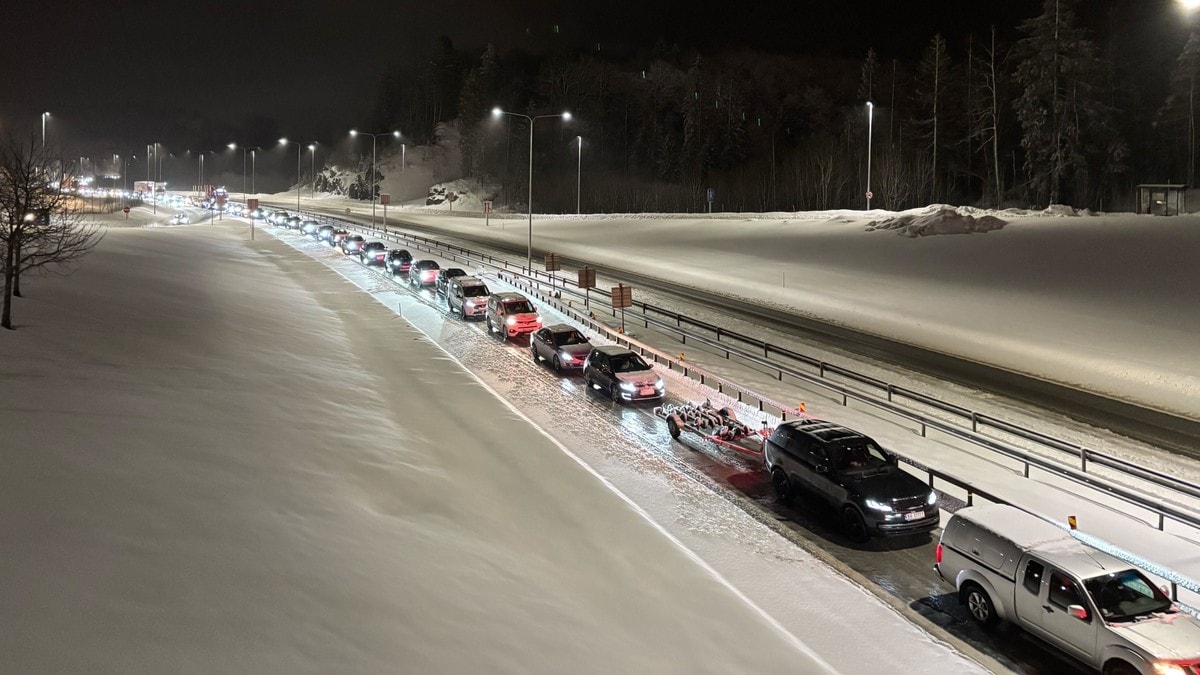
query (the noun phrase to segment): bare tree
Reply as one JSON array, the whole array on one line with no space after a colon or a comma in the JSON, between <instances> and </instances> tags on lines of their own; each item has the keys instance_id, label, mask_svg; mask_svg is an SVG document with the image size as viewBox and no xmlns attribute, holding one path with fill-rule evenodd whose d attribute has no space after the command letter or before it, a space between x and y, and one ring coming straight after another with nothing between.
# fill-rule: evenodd
<instances>
[{"instance_id":1,"label":"bare tree","mask_svg":"<svg viewBox=\"0 0 1200 675\"><path fill-rule=\"evenodd\" d=\"M9 134L0 145L0 263L4 277L4 291L0 327L13 330L11 315L13 297L20 297L20 277L23 272L40 270L66 274L72 269L72 265L93 249L104 235L100 226L82 218L79 200L62 189L70 177L63 172L64 162L53 155L31 135L28 141L19 141Z\"/></svg>"}]
</instances>

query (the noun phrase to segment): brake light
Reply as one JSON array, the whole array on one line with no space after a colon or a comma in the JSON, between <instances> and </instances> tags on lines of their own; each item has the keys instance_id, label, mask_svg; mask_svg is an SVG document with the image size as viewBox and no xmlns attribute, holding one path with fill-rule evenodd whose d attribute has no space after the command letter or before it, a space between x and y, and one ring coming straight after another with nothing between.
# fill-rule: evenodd
<instances>
[{"instance_id":1,"label":"brake light","mask_svg":"<svg viewBox=\"0 0 1200 675\"><path fill-rule=\"evenodd\" d=\"M939 542L936 547L935 551L936 563L941 565L943 558L943 548L941 543Z\"/></svg>"}]
</instances>

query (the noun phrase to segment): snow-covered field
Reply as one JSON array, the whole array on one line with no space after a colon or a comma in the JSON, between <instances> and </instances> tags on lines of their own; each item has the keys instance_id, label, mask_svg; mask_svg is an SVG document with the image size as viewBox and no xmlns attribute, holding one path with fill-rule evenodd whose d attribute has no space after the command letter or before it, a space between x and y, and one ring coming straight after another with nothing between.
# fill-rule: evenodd
<instances>
[{"instance_id":1,"label":"snow-covered field","mask_svg":"<svg viewBox=\"0 0 1200 675\"><path fill-rule=\"evenodd\" d=\"M20 330L5 335L0 371L0 428L6 430L0 482L0 607L0 655L11 672L851 672L979 672L978 667L801 553L763 556L740 537L683 535L695 525L661 521L503 400L427 336L454 340L458 324L421 329L325 267L265 234L252 243L231 223L168 228L128 227L115 226L73 277L31 280L14 316ZM733 582L726 573L765 565L778 575L757 583L781 583L781 618L748 599L749 577ZM736 514L722 515L721 526L779 547L766 531ZM855 626L882 648L864 651L842 627ZM806 585L788 588L787 565L807 569ZM682 484L667 495L684 503L695 496Z\"/></svg>"}]
</instances>

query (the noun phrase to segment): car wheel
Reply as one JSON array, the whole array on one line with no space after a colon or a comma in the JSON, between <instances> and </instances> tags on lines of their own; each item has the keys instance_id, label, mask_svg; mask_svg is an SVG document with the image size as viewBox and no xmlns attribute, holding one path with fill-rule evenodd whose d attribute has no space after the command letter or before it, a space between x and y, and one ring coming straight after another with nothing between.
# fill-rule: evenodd
<instances>
[{"instance_id":1,"label":"car wheel","mask_svg":"<svg viewBox=\"0 0 1200 675\"><path fill-rule=\"evenodd\" d=\"M1116 661L1109 664L1106 664L1103 671L1104 675L1138 675L1139 671L1129 664L1122 661Z\"/></svg>"},{"instance_id":2,"label":"car wheel","mask_svg":"<svg viewBox=\"0 0 1200 675\"><path fill-rule=\"evenodd\" d=\"M552 362L553 369L557 372L562 372L562 365L560 357L556 354Z\"/></svg>"},{"instance_id":3,"label":"car wheel","mask_svg":"<svg viewBox=\"0 0 1200 675\"><path fill-rule=\"evenodd\" d=\"M781 503L786 504L790 503L795 496L795 492L790 479L785 470L780 467L774 467L771 471L771 479L776 497Z\"/></svg>"},{"instance_id":4,"label":"car wheel","mask_svg":"<svg viewBox=\"0 0 1200 675\"><path fill-rule=\"evenodd\" d=\"M971 582L963 586L960 599L967 609L972 620L985 629L993 627L998 623L999 619L992 601L986 592L978 585Z\"/></svg>"},{"instance_id":5,"label":"car wheel","mask_svg":"<svg viewBox=\"0 0 1200 675\"><path fill-rule=\"evenodd\" d=\"M620 403L619 387L616 382L612 382L609 387L609 393L611 400L615 403Z\"/></svg>"},{"instance_id":6,"label":"car wheel","mask_svg":"<svg viewBox=\"0 0 1200 675\"><path fill-rule=\"evenodd\" d=\"M679 439L681 432L681 428L679 418L675 415L671 415L667 417L667 424L669 433L673 439Z\"/></svg>"},{"instance_id":7,"label":"car wheel","mask_svg":"<svg viewBox=\"0 0 1200 675\"><path fill-rule=\"evenodd\" d=\"M851 541L858 543L863 543L869 540L869 534L867 530L865 522L861 514L854 507L848 506L843 509L842 516L842 522L846 534Z\"/></svg>"}]
</instances>

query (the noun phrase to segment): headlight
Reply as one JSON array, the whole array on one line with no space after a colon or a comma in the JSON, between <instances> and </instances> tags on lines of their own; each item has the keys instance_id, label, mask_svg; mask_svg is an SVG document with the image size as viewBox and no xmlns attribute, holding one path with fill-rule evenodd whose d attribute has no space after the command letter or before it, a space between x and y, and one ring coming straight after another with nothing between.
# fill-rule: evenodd
<instances>
[{"instance_id":1,"label":"headlight","mask_svg":"<svg viewBox=\"0 0 1200 675\"><path fill-rule=\"evenodd\" d=\"M629 391L636 391L636 384L622 381L619 386L622 390Z\"/></svg>"},{"instance_id":2,"label":"headlight","mask_svg":"<svg viewBox=\"0 0 1200 675\"><path fill-rule=\"evenodd\" d=\"M873 510L883 512L892 512L893 510L892 506L872 499L867 499L863 501L867 507Z\"/></svg>"},{"instance_id":3,"label":"headlight","mask_svg":"<svg viewBox=\"0 0 1200 675\"><path fill-rule=\"evenodd\" d=\"M665 384L661 377L656 380L655 385L654 383L655 388L660 390L664 388Z\"/></svg>"},{"instance_id":4,"label":"headlight","mask_svg":"<svg viewBox=\"0 0 1200 675\"><path fill-rule=\"evenodd\" d=\"M1187 672L1182 665L1175 663L1161 661L1163 662L1155 662L1153 665L1155 673L1159 675L1186 675Z\"/></svg>"},{"instance_id":5,"label":"headlight","mask_svg":"<svg viewBox=\"0 0 1200 675\"><path fill-rule=\"evenodd\" d=\"M931 491L926 500L926 504L931 506L936 504L938 500L937 492Z\"/></svg>"},{"instance_id":6,"label":"headlight","mask_svg":"<svg viewBox=\"0 0 1200 675\"><path fill-rule=\"evenodd\" d=\"M509 325L515 325L517 321L516 317L508 317L506 320L506 324Z\"/></svg>"}]
</instances>

